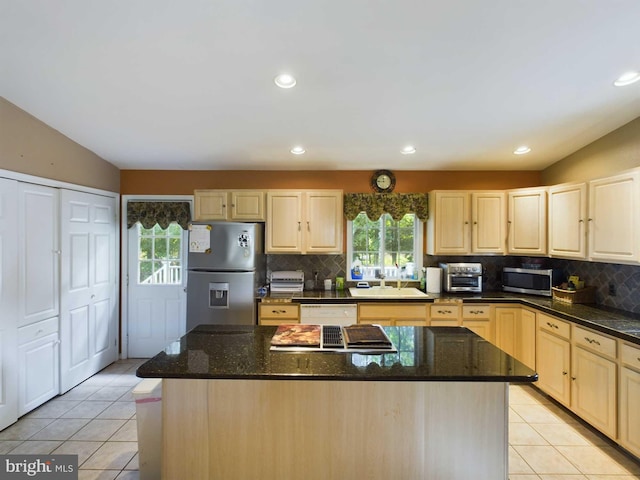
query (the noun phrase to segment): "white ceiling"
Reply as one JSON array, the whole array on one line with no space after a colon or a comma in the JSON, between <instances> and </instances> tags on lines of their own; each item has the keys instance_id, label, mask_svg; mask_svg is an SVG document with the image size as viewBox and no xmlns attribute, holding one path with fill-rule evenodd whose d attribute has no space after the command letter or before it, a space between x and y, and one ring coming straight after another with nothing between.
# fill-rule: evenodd
<instances>
[{"instance_id":1,"label":"white ceiling","mask_svg":"<svg viewBox=\"0 0 640 480\"><path fill-rule=\"evenodd\" d=\"M640 115L640 83L619 89L611 83L626 71L640 69L640 0L182 0L0 0L0 95L122 169L178 169L359 170L363 169L428 170L542 169ZM295 89L281 90L272 83L276 73L290 72L299 80ZM533 148L529 155L514 156L511 151L523 143ZM288 150L299 143L307 149L306 155L294 156ZM400 155L401 147L415 145L416 155Z\"/></svg>"}]
</instances>

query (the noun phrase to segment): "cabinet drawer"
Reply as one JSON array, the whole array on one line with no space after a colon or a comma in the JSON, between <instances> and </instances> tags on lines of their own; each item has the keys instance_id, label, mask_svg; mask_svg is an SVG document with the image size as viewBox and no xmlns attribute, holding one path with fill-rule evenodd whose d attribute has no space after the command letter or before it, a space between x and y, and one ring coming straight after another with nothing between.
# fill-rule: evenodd
<instances>
[{"instance_id":1,"label":"cabinet drawer","mask_svg":"<svg viewBox=\"0 0 640 480\"><path fill-rule=\"evenodd\" d=\"M462 310L462 314L464 319L490 319L490 306L486 305L463 305Z\"/></svg>"},{"instance_id":2,"label":"cabinet drawer","mask_svg":"<svg viewBox=\"0 0 640 480\"><path fill-rule=\"evenodd\" d=\"M562 320L542 314L538 314L538 328L549 332L566 339L570 339L571 324Z\"/></svg>"},{"instance_id":3,"label":"cabinet drawer","mask_svg":"<svg viewBox=\"0 0 640 480\"><path fill-rule=\"evenodd\" d=\"M294 319L297 321L299 317L299 306L296 304L285 304L287 305L279 304L261 304L259 313L261 319Z\"/></svg>"},{"instance_id":4,"label":"cabinet drawer","mask_svg":"<svg viewBox=\"0 0 640 480\"><path fill-rule=\"evenodd\" d=\"M622 362L627 365L640 371L640 348L635 347L627 344L621 343L621 354Z\"/></svg>"},{"instance_id":5,"label":"cabinet drawer","mask_svg":"<svg viewBox=\"0 0 640 480\"><path fill-rule=\"evenodd\" d=\"M575 344L579 345L614 359L616 358L616 341L613 339L593 331L574 326L573 337Z\"/></svg>"},{"instance_id":6,"label":"cabinet drawer","mask_svg":"<svg viewBox=\"0 0 640 480\"><path fill-rule=\"evenodd\" d=\"M21 345L46 336L58 332L58 317L47 319L18 329L18 344Z\"/></svg>"},{"instance_id":7,"label":"cabinet drawer","mask_svg":"<svg viewBox=\"0 0 640 480\"><path fill-rule=\"evenodd\" d=\"M460 307L457 305L438 304L436 305L431 305L430 312L431 318L450 319L457 319L459 316L459 311Z\"/></svg>"},{"instance_id":8,"label":"cabinet drawer","mask_svg":"<svg viewBox=\"0 0 640 480\"><path fill-rule=\"evenodd\" d=\"M359 303L358 308L358 313L359 319L422 319L426 320L426 304L368 304Z\"/></svg>"}]
</instances>

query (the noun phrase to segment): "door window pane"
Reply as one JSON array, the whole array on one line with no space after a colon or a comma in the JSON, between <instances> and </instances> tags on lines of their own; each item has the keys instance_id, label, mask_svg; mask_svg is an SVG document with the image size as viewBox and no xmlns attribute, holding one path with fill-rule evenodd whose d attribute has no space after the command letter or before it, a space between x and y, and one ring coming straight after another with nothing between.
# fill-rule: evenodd
<instances>
[{"instance_id":1,"label":"door window pane","mask_svg":"<svg viewBox=\"0 0 640 480\"><path fill-rule=\"evenodd\" d=\"M165 230L156 224L153 228L147 229L138 224L138 276L137 280L138 284L161 285L173 285L182 283L182 267L183 261L181 257L183 236L183 230L178 224L172 223Z\"/></svg>"}]
</instances>

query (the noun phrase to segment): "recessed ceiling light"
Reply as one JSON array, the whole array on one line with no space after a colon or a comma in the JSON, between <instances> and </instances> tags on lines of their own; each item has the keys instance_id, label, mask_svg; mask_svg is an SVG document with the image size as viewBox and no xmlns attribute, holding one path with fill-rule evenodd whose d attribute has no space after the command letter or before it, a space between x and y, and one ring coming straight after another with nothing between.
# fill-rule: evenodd
<instances>
[{"instance_id":1,"label":"recessed ceiling light","mask_svg":"<svg viewBox=\"0 0 640 480\"><path fill-rule=\"evenodd\" d=\"M284 73L279 75L274 78L274 82L278 87L286 89L291 88L297 84L296 79L292 75Z\"/></svg>"},{"instance_id":2,"label":"recessed ceiling light","mask_svg":"<svg viewBox=\"0 0 640 480\"><path fill-rule=\"evenodd\" d=\"M292 153L296 155L301 155L305 153L307 151L301 146L295 146L289 151Z\"/></svg>"},{"instance_id":3,"label":"recessed ceiling light","mask_svg":"<svg viewBox=\"0 0 640 480\"><path fill-rule=\"evenodd\" d=\"M406 155L413 154L416 152L416 148L414 146L408 145L409 146L405 146L401 151L402 154Z\"/></svg>"},{"instance_id":4,"label":"recessed ceiling light","mask_svg":"<svg viewBox=\"0 0 640 480\"><path fill-rule=\"evenodd\" d=\"M640 81L640 72L627 72L618 78L614 83L615 86L626 86L634 83Z\"/></svg>"},{"instance_id":5,"label":"recessed ceiling light","mask_svg":"<svg viewBox=\"0 0 640 480\"><path fill-rule=\"evenodd\" d=\"M531 148L527 146L523 145L523 146L518 147L513 153L517 155L521 155L529 153L531 150Z\"/></svg>"}]
</instances>

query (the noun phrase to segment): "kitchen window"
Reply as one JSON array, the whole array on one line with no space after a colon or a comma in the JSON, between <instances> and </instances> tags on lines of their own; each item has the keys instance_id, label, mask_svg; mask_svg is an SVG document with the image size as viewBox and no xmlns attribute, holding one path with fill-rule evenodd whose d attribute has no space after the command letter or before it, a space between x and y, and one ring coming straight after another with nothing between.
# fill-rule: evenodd
<instances>
[{"instance_id":1,"label":"kitchen window","mask_svg":"<svg viewBox=\"0 0 640 480\"><path fill-rule=\"evenodd\" d=\"M394 220L389 213L385 213L377 220L370 220L365 213L361 212L354 220L347 222L347 268L349 280L354 281L382 280L383 276L388 280L418 280L422 265L422 224L414 213L405 214L399 221Z\"/></svg>"},{"instance_id":2,"label":"kitchen window","mask_svg":"<svg viewBox=\"0 0 640 480\"><path fill-rule=\"evenodd\" d=\"M137 223L138 235L138 283L142 285L174 285L182 283L182 247L183 229L176 223L171 223L165 230L157 224L151 228L146 228Z\"/></svg>"}]
</instances>

